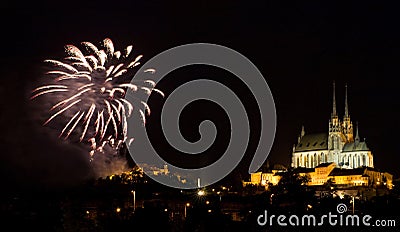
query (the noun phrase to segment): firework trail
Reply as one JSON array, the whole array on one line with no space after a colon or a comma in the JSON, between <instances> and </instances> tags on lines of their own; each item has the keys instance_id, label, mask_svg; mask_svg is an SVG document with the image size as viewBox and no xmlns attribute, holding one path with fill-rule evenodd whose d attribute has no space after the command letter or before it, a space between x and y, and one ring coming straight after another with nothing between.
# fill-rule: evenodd
<instances>
[{"instance_id":1,"label":"firework trail","mask_svg":"<svg viewBox=\"0 0 400 232\"><path fill-rule=\"evenodd\" d=\"M113 43L110 39L105 38L100 49L90 42L81 42L86 51L82 52L79 48L73 45L66 45L65 50L67 54L63 61L53 60L45 60L44 62L49 63L54 69L46 73L50 78L50 82L33 90L31 99L47 96L56 101L49 109L50 115L43 125L47 125L58 118L62 117L67 120L59 135L60 138L68 139L74 135L81 142L88 142L91 148L90 153L91 160L95 152L103 152L106 145L117 149L124 143L130 144L134 139L127 137L127 119L132 113L136 104L141 105L138 109L143 122L146 122L145 116L150 114L150 108L145 102L137 98L137 102L129 102L124 98L128 89L150 95L153 90L163 96L161 90L155 89L155 82L151 80L141 81L133 85L127 77L128 72L140 64L141 55L130 59L133 46L126 47L124 51L115 51ZM146 69L146 73L154 73L155 69Z\"/></svg>"}]
</instances>

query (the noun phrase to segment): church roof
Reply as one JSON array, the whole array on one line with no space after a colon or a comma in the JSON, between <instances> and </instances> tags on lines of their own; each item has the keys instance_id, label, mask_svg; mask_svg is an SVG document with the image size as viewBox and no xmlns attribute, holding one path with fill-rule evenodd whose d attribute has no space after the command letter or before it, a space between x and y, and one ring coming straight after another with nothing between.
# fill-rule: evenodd
<instances>
[{"instance_id":1,"label":"church roof","mask_svg":"<svg viewBox=\"0 0 400 232\"><path fill-rule=\"evenodd\" d=\"M364 175L365 169L363 168L348 169L334 168L329 175L330 176L343 176L360 175Z\"/></svg>"},{"instance_id":2,"label":"church roof","mask_svg":"<svg viewBox=\"0 0 400 232\"><path fill-rule=\"evenodd\" d=\"M366 167L365 166L366 170L371 171L379 172L379 170L375 168L370 167Z\"/></svg>"},{"instance_id":3,"label":"church roof","mask_svg":"<svg viewBox=\"0 0 400 232\"><path fill-rule=\"evenodd\" d=\"M316 171L314 170L316 169L312 168L299 167L294 169L293 168L293 173L297 174L302 173L310 173Z\"/></svg>"},{"instance_id":4,"label":"church roof","mask_svg":"<svg viewBox=\"0 0 400 232\"><path fill-rule=\"evenodd\" d=\"M323 167L327 167L331 165L331 164L335 164L332 162L328 162L326 163L322 163L317 166L316 167L316 168Z\"/></svg>"},{"instance_id":5,"label":"church roof","mask_svg":"<svg viewBox=\"0 0 400 232\"><path fill-rule=\"evenodd\" d=\"M327 150L328 148L328 143L327 145L328 139L328 134L326 133L320 133L316 134L308 134L303 136L300 141L296 146L295 148L295 152L309 151L318 150Z\"/></svg>"},{"instance_id":6,"label":"church roof","mask_svg":"<svg viewBox=\"0 0 400 232\"><path fill-rule=\"evenodd\" d=\"M366 142L359 142L355 141L357 142L352 142L345 144L343 148L343 152L362 151L369 151L369 147L368 149Z\"/></svg>"}]
</instances>

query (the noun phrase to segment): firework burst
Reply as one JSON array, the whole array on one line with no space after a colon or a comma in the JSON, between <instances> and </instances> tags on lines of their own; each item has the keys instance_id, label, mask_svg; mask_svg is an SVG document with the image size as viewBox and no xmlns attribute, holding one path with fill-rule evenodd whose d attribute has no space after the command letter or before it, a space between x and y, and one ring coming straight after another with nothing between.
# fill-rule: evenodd
<instances>
[{"instance_id":1,"label":"firework burst","mask_svg":"<svg viewBox=\"0 0 400 232\"><path fill-rule=\"evenodd\" d=\"M88 142L91 148L90 153L91 158L97 151L102 152L106 145L118 149L125 141L129 146L133 139L127 137L127 117L130 117L137 103L142 106L137 107L143 123L147 122L145 116L150 114L150 107L138 98L136 103L125 100L125 95L128 89L134 92L142 92L149 95L154 91L164 96L162 92L156 88L153 80L146 80L133 84L129 81L129 72L139 65L142 54L131 59L133 46L127 46L123 52L115 51L113 43L110 39L105 38L100 48L89 42L81 42L86 51L82 52L79 48L73 45L66 45L65 50L67 54L63 61L55 60L44 60L54 68L46 73L50 78L49 83L33 90L31 100L43 96L48 96L54 104L49 109L50 115L43 125L47 125L57 118L62 118L66 119L58 137L66 139L74 136L81 142ZM155 69L146 69L146 73L154 73Z\"/></svg>"}]
</instances>

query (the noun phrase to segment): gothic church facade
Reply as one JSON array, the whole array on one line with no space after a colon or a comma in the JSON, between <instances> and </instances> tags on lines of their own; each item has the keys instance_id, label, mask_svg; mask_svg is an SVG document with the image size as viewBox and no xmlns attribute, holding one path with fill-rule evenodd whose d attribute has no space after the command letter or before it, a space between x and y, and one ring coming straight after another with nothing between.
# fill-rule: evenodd
<instances>
[{"instance_id":1,"label":"gothic church facade","mask_svg":"<svg viewBox=\"0 0 400 232\"><path fill-rule=\"evenodd\" d=\"M347 97L347 87L346 85L345 100L345 112L342 121L338 116L336 108L335 83L333 86L333 107L328 129L328 133L306 134L303 126L297 142L293 147L292 159L291 166L294 168L302 167L307 168L314 168L323 163L335 163L337 167L351 169L362 167L374 167L373 160L373 156L365 141L360 141L358 130L358 126L356 126L356 132L354 137L353 130L353 124L350 118Z\"/></svg>"}]
</instances>

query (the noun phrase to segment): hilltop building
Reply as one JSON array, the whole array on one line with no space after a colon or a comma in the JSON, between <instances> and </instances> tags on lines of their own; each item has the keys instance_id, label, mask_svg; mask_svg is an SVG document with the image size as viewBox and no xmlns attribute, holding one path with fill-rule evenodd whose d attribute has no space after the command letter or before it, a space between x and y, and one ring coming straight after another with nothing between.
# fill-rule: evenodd
<instances>
[{"instance_id":1,"label":"hilltop building","mask_svg":"<svg viewBox=\"0 0 400 232\"><path fill-rule=\"evenodd\" d=\"M345 107L343 119L339 119L336 107L335 84L333 84L333 101L331 117L328 124L327 133L307 134L303 126L297 141L293 146L291 162L291 166L294 172L302 176L307 176L309 180L308 185L325 185L328 181L339 187L366 186L385 186L390 190L393 186L393 175L386 172L381 172L374 168L373 154L366 144L365 140L361 141L359 136L358 125L356 125L355 132L355 136L353 132L353 123L350 118L347 94L347 84L345 94ZM265 172L252 173L249 182L244 182L244 185L251 184L264 186L267 188L270 184L274 185L278 184L282 176L282 170L273 169Z\"/></svg>"},{"instance_id":2,"label":"hilltop building","mask_svg":"<svg viewBox=\"0 0 400 232\"><path fill-rule=\"evenodd\" d=\"M345 104L345 112L342 120L339 119L336 109L335 84L333 87L333 105L331 117L329 121L327 133L311 134L306 134L303 126L297 143L293 147L292 159L291 166L294 168L301 167L310 168L314 168L323 163L335 163L337 167L344 168L348 168L352 169L362 167L374 167L373 156L365 141L360 141L358 126L356 126L356 135L353 134L353 123L350 118L347 97L347 87L346 85Z\"/></svg>"}]
</instances>

